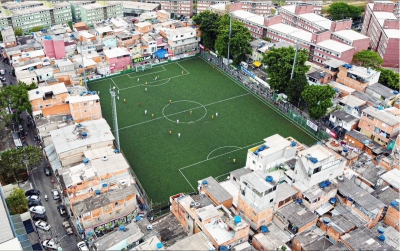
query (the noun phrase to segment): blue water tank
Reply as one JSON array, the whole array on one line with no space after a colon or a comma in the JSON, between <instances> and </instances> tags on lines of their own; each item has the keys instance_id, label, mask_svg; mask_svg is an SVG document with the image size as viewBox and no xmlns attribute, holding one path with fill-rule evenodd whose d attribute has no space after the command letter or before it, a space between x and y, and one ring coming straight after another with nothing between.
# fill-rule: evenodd
<instances>
[{"instance_id":1,"label":"blue water tank","mask_svg":"<svg viewBox=\"0 0 400 251\"><path fill-rule=\"evenodd\" d=\"M143 218L139 216L138 216L134 219L136 219L136 222L141 220Z\"/></svg>"},{"instance_id":2,"label":"blue water tank","mask_svg":"<svg viewBox=\"0 0 400 251\"><path fill-rule=\"evenodd\" d=\"M296 142L292 142L291 145L293 147L295 147L297 145Z\"/></svg>"},{"instance_id":3,"label":"blue water tank","mask_svg":"<svg viewBox=\"0 0 400 251\"><path fill-rule=\"evenodd\" d=\"M325 180L325 186L327 187L331 185L331 183L328 179L326 182Z\"/></svg>"},{"instance_id":4,"label":"blue water tank","mask_svg":"<svg viewBox=\"0 0 400 251\"><path fill-rule=\"evenodd\" d=\"M335 204L336 202L336 198L331 198L330 201L331 204Z\"/></svg>"},{"instance_id":5,"label":"blue water tank","mask_svg":"<svg viewBox=\"0 0 400 251\"><path fill-rule=\"evenodd\" d=\"M325 188L326 186L325 182L322 182L318 185L320 185L320 188Z\"/></svg>"},{"instance_id":6,"label":"blue water tank","mask_svg":"<svg viewBox=\"0 0 400 251\"><path fill-rule=\"evenodd\" d=\"M381 226L380 225L377 229L377 230L379 234L383 234L385 232L385 228Z\"/></svg>"},{"instance_id":7,"label":"blue water tank","mask_svg":"<svg viewBox=\"0 0 400 251\"><path fill-rule=\"evenodd\" d=\"M394 94L396 95L400 93L397 91L393 91L393 95Z\"/></svg>"},{"instance_id":8,"label":"blue water tank","mask_svg":"<svg viewBox=\"0 0 400 251\"><path fill-rule=\"evenodd\" d=\"M37 94L41 93L37 90L36 93Z\"/></svg>"},{"instance_id":9,"label":"blue water tank","mask_svg":"<svg viewBox=\"0 0 400 251\"><path fill-rule=\"evenodd\" d=\"M118 149L116 149L115 148L114 153L119 153Z\"/></svg>"},{"instance_id":10,"label":"blue water tank","mask_svg":"<svg viewBox=\"0 0 400 251\"><path fill-rule=\"evenodd\" d=\"M298 204L302 204L302 199L297 199Z\"/></svg>"},{"instance_id":11,"label":"blue water tank","mask_svg":"<svg viewBox=\"0 0 400 251\"><path fill-rule=\"evenodd\" d=\"M263 233L265 233L269 232L269 229L265 226L261 226L260 229Z\"/></svg>"},{"instance_id":12,"label":"blue water tank","mask_svg":"<svg viewBox=\"0 0 400 251\"><path fill-rule=\"evenodd\" d=\"M208 185L208 181L207 180L203 180L202 183L204 186Z\"/></svg>"},{"instance_id":13,"label":"blue water tank","mask_svg":"<svg viewBox=\"0 0 400 251\"><path fill-rule=\"evenodd\" d=\"M255 152L254 150L254 155L258 155L259 151L257 149Z\"/></svg>"},{"instance_id":14,"label":"blue water tank","mask_svg":"<svg viewBox=\"0 0 400 251\"><path fill-rule=\"evenodd\" d=\"M92 91L92 94L95 95L98 93L96 91Z\"/></svg>"},{"instance_id":15,"label":"blue water tank","mask_svg":"<svg viewBox=\"0 0 400 251\"><path fill-rule=\"evenodd\" d=\"M101 191L97 189L96 191L95 189L95 194L98 195L100 195Z\"/></svg>"},{"instance_id":16,"label":"blue water tank","mask_svg":"<svg viewBox=\"0 0 400 251\"><path fill-rule=\"evenodd\" d=\"M81 136L82 134L82 138L86 138L88 136L87 133L88 132L82 132Z\"/></svg>"},{"instance_id":17,"label":"blue water tank","mask_svg":"<svg viewBox=\"0 0 400 251\"><path fill-rule=\"evenodd\" d=\"M400 203L396 200L393 200L391 203L392 208L393 207L397 207L399 204Z\"/></svg>"},{"instance_id":18,"label":"blue water tank","mask_svg":"<svg viewBox=\"0 0 400 251\"><path fill-rule=\"evenodd\" d=\"M310 160L312 163L317 163L318 161L318 159L313 157L311 157Z\"/></svg>"},{"instance_id":19,"label":"blue water tank","mask_svg":"<svg viewBox=\"0 0 400 251\"><path fill-rule=\"evenodd\" d=\"M331 221L330 218L326 217L323 218L323 223L326 225L330 224Z\"/></svg>"},{"instance_id":20,"label":"blue water tank","mask_svg":"<svg viewBox=\"0 0 400 251\"><path fill-rule=\"evenodd\" d=\"M271 176L267 176L266 179L267 182L272 182L273 181L273 177Z\"/></svg>"},{"instance_id":21,"label":"blue water tank","mask_svg":"<svg viewBox=\"0 0 400 251\"><path fill-rule=\"evenodd\" d=\"M88 158L84 158L83 161L84 164L88 164L89 163L89 159Z\"/></svg>"},{"instance_id":22,"label":"blue water tank","mask_svg":"<svg viewBox=\"0 0 400 251\"><path fill-rule=\"evenodd\" d=\"M102 184L103 189L104 188L108 186L107 184Z\"/></svg>"},{"instance_id":23,"label":"blue water tank","mask_svg":"<svg viewBox=\"0 0 400 251\"><path fill-rule=\"evenodd\" d=\"M219 250L222 251L226 251L229 249L225 246L220 246Z\"/></svg>"},{"instance_id":24,"label":"blue water tank","mask_svg":"<svg viewBox=\"0 0 400 251\"><path fill-rule=\"evenodd\" d=\"M379 235L379 240L381 241L385 241L386 237L383 235Z\"/></svg>"},{"instance_id":25,"label":"blue water tank","mask_svg":"<svg viewBox=\"0 0 400 251\"><path fill-rule=\"evenodd\" d=\"M343 152L347 153L348 152L348 148L346 146L344 149L343 147Z\"/></svg>"},{"instance_id":26,"label":"blue water tank","mask_svg":"<svg viewBox=\"0 0 400 251\"><path fill-rule=\"evenodd\" d=\"M352 202L354 200L350 197L348 197L348 201Z\"/></svg>"},{"instance_id":27,"label":"blue water tank","mask_svg":"<svg viewBox=\"0 0 400 251\"><path fill-rule=\"evenodd\" d=\"M161 249L163 246L164 245L160 242L156 244L156 247L159 249Z\"/></svg>"},{"instance_id":28,"label":"blue water tank","mask_svg":"<svg viewBox=\"0 0 400 251\"><path fill-rule=\"evenodd\" d=\"M125 225L121 225L120 227L119 225L119 230L121 231L125 231Z\"/></svg>"},{"instance_id":29,"label":"blue water tank","mask_svg":"<svg viewBox=\"0 0 400 251\"><path fill-rule=\"evenodd\" d=\"M78 123L80 124L77 124L77 126L78 128L82 127L82 124Z\"/></svg>"},{"instance_id":30,"label":"blue water tank","mask_svg":"<svg viewBox=\"0 0 400 251\"><path fill-rule=\"evenodd\" d=\"M235 224L237 224L241 223L242 220L240 216L235 216L234 219Z\"/></svg>"},{"instance_id":31,"label":"blue water tank","mask_svg":"<svg viewBox=\"0 0 400 251\"><path fill-rule=\"evenodd\" d=\"M89 91L88 90L87 95L91 95L91 92Z\"/></svg>"}]
</instances>

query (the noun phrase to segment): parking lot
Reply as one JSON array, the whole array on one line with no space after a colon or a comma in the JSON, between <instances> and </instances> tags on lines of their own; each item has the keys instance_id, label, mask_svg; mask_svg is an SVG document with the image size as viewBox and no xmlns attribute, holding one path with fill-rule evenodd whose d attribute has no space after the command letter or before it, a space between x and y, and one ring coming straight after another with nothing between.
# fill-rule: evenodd
<instances>
[{"instance_id":1,"label":"parking lot","mask_svg":"<svg viewBox=\"0 0 400 251\"><path fill-rule=\"evenodd\" d=\"M38 231L42 240L49 239L53 239L55 243L60 245L63 250L73 251L78 250L77 245L79 241L75 232L68 235L63 226L63 222L66 217L61 215L57 208L61 203L54 199L51 191L57 188L62 198L61 192L58 187L56 178L52 172L48 177L45 172L45 167L47 166L47 162L43 161L39 167L33 167L31 181L34 188L40 190L41 203L45 207L46 211L47 221L51 227L49 231L47 231L40 229ZM28 134L25 138L27 143L30 145L37 145L34 139L35 134L33 128L28 128L26 114L23 118L23 128ZM45 198L46 193L48 197L47 202Z\"/></svg>"}]
</instances>

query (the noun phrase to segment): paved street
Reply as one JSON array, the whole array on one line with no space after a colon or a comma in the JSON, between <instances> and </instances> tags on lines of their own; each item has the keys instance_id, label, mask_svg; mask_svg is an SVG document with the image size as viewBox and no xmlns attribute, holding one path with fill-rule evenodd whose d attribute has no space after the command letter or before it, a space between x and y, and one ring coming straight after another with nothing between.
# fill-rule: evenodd
<instances>
[{"instance_id":1,"label":"paved street","mask_svg":"<svg viewBox=\"0 0 400 251\"><path fill-rule=\"evenodd\" d=\"M6 72L7 73L3 76L7 79L5 83L3 81L3 85L6 84L7 86L10 85L10 81L13 85L17 84L17 82L16 78L11 75L10 76L10 72L12 72L12 66L3 62L4 57L0 57L0 69L4 69Z\"/></svg>"},{"instance_id":2,"label":"paved street","mask_svg":"<svg viewBox=\"0 0 400 251\"><path fill-rule=\"evenodd\" d=\"M34 187L36 184L36 189L41 191L42 204L46 209L46 214L48 218L48 222L51 226L51 233L46 233L45 231L39 230L42 238L49 238L50 236L53 238L58 239L63 250L67 251L71 251L78 250L76 244L78 243L78 239L75 234L67 235L62 225L64 217L60 216L59 212L57 210L57 206L61 204L57 202L51 197L51 190L57 187L57 184L51 182L52 180L57 181L54 175L50 176L46 176L44 172L44 167L48 164L44 160L40 166L33 170L32 175L33 175ZM25 132L28 132L28 136L26 136L26 142L30 145L37 145L34 139L34 129L27 127L27 121L26 112L22 116L24 120L23 125ZM48 201L45 201L44 196L46 193L48 197Z\"/></svg>"}]
</instances>

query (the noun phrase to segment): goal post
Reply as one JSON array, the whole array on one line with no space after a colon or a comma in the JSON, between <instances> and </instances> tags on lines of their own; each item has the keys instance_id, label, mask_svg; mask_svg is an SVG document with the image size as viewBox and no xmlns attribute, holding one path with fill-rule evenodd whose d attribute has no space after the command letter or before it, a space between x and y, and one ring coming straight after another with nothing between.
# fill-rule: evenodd
<instances>
[{"instance_id":1,"label":"goal post","mask_svg":"<svg viewBox=\"0 0 400 251\"><path fill-rule=\"evenodd\" d=\"M136 66L136 72L144 71L152 68L152 64L148 63L149 64L141 65Z\"/></svg>"}]
</instances>

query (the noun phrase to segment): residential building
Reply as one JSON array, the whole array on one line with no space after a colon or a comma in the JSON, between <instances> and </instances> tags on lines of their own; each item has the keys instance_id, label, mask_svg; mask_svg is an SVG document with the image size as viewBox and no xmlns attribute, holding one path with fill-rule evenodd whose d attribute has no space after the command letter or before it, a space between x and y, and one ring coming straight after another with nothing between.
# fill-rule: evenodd
<instances>
[{"instance_id":1,"label":"residential building","mask_svg":"<svg viewBox=\"0 0 400 251\"><path fill-rule=\"evenodd\" d=\"M241 9L245 11L253 13L259 15L263 16L267 16L271 15L272 3L272 1L256 0L249 0L245 1L241 1Z\"/></svg>"},{"instance_id":2,"label":"residential building","mask_svg":"<svg viewBox=\"0 0 400 251\"><path fill-rule=\"evenodd\" d=\"M344 243L347 248L351 250L362 250L366 249L373 250L388 250L392 248L385 242L380 240L379 238L379 234L373 232L369 229L363 226L361 226L356 229L344 235L344 236L339 240Z\"/></svg>"},{"instance_id":3,"label":"residential building","mask_svg":"<svg viewBox=\"0 0 400 251\"><path fill-rule=\"evenodd\" d=\"M367 50L369 46L370 40L370 38L362 34L350 29L345 29L347 30L343 30L332 32L331 39L346 44L355 48L355 53L359 52L363 50Z\"/></svg>"},{"instance_id":4,"label":"residential building","mask_svg":"<svg viewBox=\"0 0 400 251\"><path fill-rule=\"evenodd\" d=\"M283 138L280 134L276 134L264 139L265 143L263 144L249 149L247 155L246 165L245 167L253 171L269 172L267 170L274 168L287 161L294 158L298 149L298 144L291 138Z\"/></svg>"},{"instance_id":5,"label":"residential building","mask_svg":"<svg viewBox=\"0 0 400 251\"><path fill-rule=\"evenodd\" d=\"M399 192L400 190L400 170L396 168L393 169L381 175L381 179L383 180L383 185L387 185L389 186L397 192Z\"/></svg>"},{"instance_id":6,"label":"residential building","mask_svg":"<svg viewBox=\"0 0 400 251\"><path fill-rule=\"evenodd\" d=\"M147 33L152 32L153 28L151 23L146 21L144 22L139 22L134 24L135 30L136 31L137 31L143 34Z\"/></svg>"},{"instance_id":7,"label":"residential building","mask_svg":"<svg viewBox=\"0 0 400 251\"><path fill-rule=\"evenodd\" d=\"M31 60L36 58L43 59L45 56L44 50L42 49L38 50L31 50L26 52L20 51L22 52L18 55L19 54L14 54L10 62L11 65L15 65L19 63L23 63L23 62Z\"/></svg>"},{"instance_id":8,"label":"residential building","mask_svg":"<svg viewBox=\"0 0 400 251\"><path fill-rule=\"evenodd\" d=\"M265 232L258 233L254 235L252 241L252 245L257 251L268 250L275 250L279 249L283 246L287 246L287 244L291 239L291 234L288 232L284 231L272 222L263 228Z\"/></svg>"},{"instance_id":9,"label":"residential building","mask_svg":"<svg viewBox=\"0 0 400 251\"><path fill-rule=\"evenodd\" d=\"M310 228L305 231L300 233L293 237L292 244L292 250L294 251L298 251L305 250L303 251L322 250L330 250L329 247L333 244L327 240L324 235L324 233L321 229L314 227Z\"/></svg>"},{"instance_id":10,"label":"residential building","mask_svg":"<svg viewBox=\"0 0 400 251\"><path fill-rule=\"evenodd\" d=\"M29 31L31 28L41 26L45 27L49 27L55 24L64 24L72 20L70 4L65 2L41 1L19 2L13 2L10 1L2 3L1 9L3 14L0 18L0 23L3 23L4 26L11 25L13 28L18 27L22 29L25 32Z\"/></svg>"},{"instance_id":11,"label":"residential building","mask_svg":"<svg viewBox=\"0 0 400 251\"><path fill-rule=\"evenodd\" d=\"M226 5L232 3L229 1L225 0L219 1L221 0L198 0L197 3L197 9L193 10L196 11L194 12L198 14L204 11L208 10L211 5L220 4L224 4Z\"/></svg>"},{"instance_id":12,"label":"residential building","mask_svg":"<svg viewBox=\"0 0 400 251\"><path fill-rule=\"evenodd\" d=\"M97 120L85 121L80 124L67 126L50 132L57 155L63 166L65 166L82 161L83 152L89 149L94 149L106 146L112 146L113 144L114 137L111 132L110 128L104 119L99 119Z\"/></svg>"},{"instance_id":13,"label":"residential building","mask_svg":"<svg viewBox=\"0 0 400 251\"><path fill-rule=\"evenodd\" d=\"M226 208L223 205L215 206L209 198L203 195L188 196L183 194L178 194L170 197L171 207L171 211L187 231L188 231L189 235L202 231L205 233L212 243L215 249L218 249L222 246L228 249L248 240L250 229L246 221L242 220L240 216L233 216L231 212Z\"/></svg>"},{"instance_id":14,"label":"residential building","mask_svg":"<svg viewBox=\"0 0 400 251\"><path fill-rule=\"evenodd\" d=\"M53 72L53 68L50 66L45 66L40 68L34 69L36 76L37 74L38 82L43 82L50 79L54 78Z\"/></svg>"},{"instance_id":15,"label":"residential building","mask_svg":"<svg viewBox=\"0 0 400 251\"><path fill-rule=\"evenodd\" d=\"M119 71L129 69L131 68L131 63L130 52L125 48L121 48L117 47L113 48L109 47L112 49L105 49L103 52L105 56L105 61L106 61L110 64L110 68L111 72Z\"/></svg>"},{"instance_id":16,"label":"residential building","mask_svg":"<svg viewBox=\"0 0 400 251\"><path fill-rule=\"evenodd\" d=\"M99 96L93 92L92 95L88 95L80 96L81 95L71 96L67 97L65 102L69 105L70 113L74 120L79 123L85 121L92 120L96 120L102 118L102 114L99 100Z\"/></svg>"},{"instance_id":17,"label":"residential building","mask_svg":"<svg viewBox=\"0 0 400 251\"><path fill-rule=\"evenodd\" d=\"M264 37L264 30L265 26L264 25L264 17L260 15L254 14L244 10L239 9L241 10L236 10L231 12L232 16L237 20L243 23L249 30L254 38L256 38L260 39Z\"/></svg>"},{"instance_id":18,"label":"residential building","mask_svg":"<svg viewBox=\"0 0 400 251\"><path fill-rule=\"evenodd\" d=\"M292 186L303 193L316 185L319 185L324 182L326 187L335 186L331 183L326 181L331 181L339 176L343 174L345 159L333 152L322 146L317 144L307 149L298 152L294 169L294 171L289 172L287 171L286 173L292 182ZM314 203L314 200L309 200L310 204Z\"/></svg>"},{"instance_id":19,"label":"residential building","mask_svg":"<svg viewBox=\"0 0 400 251\"><path fill-rule=\"evenodd\" d=\"M318 224L319 222L319 227L324 231L328 237L336 242L338 242L340 238L347 234L351 231L355 229L356 227L355 223L345 218L344 216L340 215L333 215L331 216L329 224L324 223L323 218L323 217L320 218Z\"/></svg>"},{"instance_id":20,"label":"residential building","mask_svg":"<svg viewBox=\"0 0 400 251\"><path fill-rule=\"evenodd\" d=\"M336 81L337 77L337 75L339 72L339 67L347 63L345 62L340 60L334 59L329 59L323 62L323 69L327 72L332 76L332 80Z\"/></svg>"},{"instance_id":21,"label":"residential building","mask_svg":"<svg viewBox=\"0 0 400 251\"><path fill-rule=\"evenodd\" d=\"M379 83L375 83L377 84L370 85L366 88L365 93L369 95L377 98L381 100L382 100L382 104L386 105L385 106L389 105L398 94L398 92L391 89Z\"/></svg>"},{"instance_id":22,"label":"residential building","mask_svg":"<svg viewBox=\"0 0 400 251\"><path fill-rule=\"evenodd\" d=\"M169 47L168 49L168 53L174 55L178 55L189 51L193 51L198 49L198 46L200 39L197 35L197 31L195 28L189 27L181 27L183 28L171 29L165 31L165 32Z\"/></svg>"},{"instance_id":23,"label":"residential building","mask_svg":"<svg viewBox=\"0 0 400 251\"><path fill-rule=\"evenodd\" d=\"M321 14L322 7L323 1L315 0L287 0L286 2L285 0L285 5L299 5L310 4L314 6L312 10L312 13L319 14Z\"/></svg>"},{"instance_id":24,"label":"residential building","mask_svg":"<svg viewBox=\"0 0 400 251\"><path fill-rule=\"evenodd\" d=\"M153 235L137 246L132 249L132 250L136 251L143 250L143 251L148 250L165 250L165 248L163 244L160 241L157 236Z\"/></svg>"},{"instance_id":25,"label":"residential building","mask_svg":"<svg viewBox=\"0 0 400 251\"><path fill-rule=\"evenodd\" d=\"M65 57L66 55L64 40L63 36L53 36L45 35L42 41L44 50L47 57L51 58L60 59Z\"/></svg>"},{"instance_id":26,"label":"residential building","mask_svg":"<svg viewBox=\"0 0 400 251\"><path fill-rule=\"evenodd\" d=\"M353 116L342 110L336 110L330 114L329 120L332 124L335 127L339 127L343 129L345 133L346 132L357 129L358 127L358 123L359 119L357 117Z\"/></svg>"},{"instance_id":27,"label":"residential building","mask_svg":"<svg viewBox=\"0 0 400 251\"><path fill-rule=\"evenodd\" d=\"M382 66L395 68L399 66L399 51L398 46L400 38L400 22L397 16L396 19L395 11L398 7L398 3L387 1L374 1L366 5L362 30L361 33L371 38L370 44L370 48L378 53L383 60Z\"/></svg>"},{"instance_id":28,"label":"residential building","mask_svg":"<svg viewBox=\"0 0 400 251\"><path fill-rule=\"evenodd\" d=\"M395 229L399 232L400 232L400 224L398 219L400 218L400 208L399 206L400 202L398 198L398 192L397 194L397 198L391 201L387 208L386 214L384 219L384 223L389 226L393 227Z\"/></svg>"},{"instance_id":29,"label":"residential building","mask_svg":"<svg viewBox=\"0 0 400 251\"><path fill-rule=\"evenodd\" d=\"M274 217L273 222L282 229L289 232L294 235L301 233L313 226L315 226L318 220L318 216L309 210L304 206L294 202L293 202L281 208L275 213Z\"/></svg>"},{"instance_id":30,"label":"residential building","mask_svg":"<svg viewBox=\"0 0 400 251\"><path fill-rule=\"evenodd\" d=\"M399 134L400 126L400 121L398 117L391 113L385 110L381 110L373 107L368 107L362 111L363 116L361 118L359 124L360 132L371 138L371 139L380 144L385 146L389 143L390 139L395 137Z\"/></svg>"},{"instance_id":31,"label":"residential building","mask_svg":"<svg viewBox=\"0 0 400 251\"><path fill-rule=\"evenodd\" d=\"M271 43L261 39L256 39L252 41L251 40L250 45L252 49L252 54L247 57L253 62L259 62L261 66L261 62L263 58L263 57L267 52L273 48L277 49L279 48L283 48L283 47L287 48L291 46L291 44L284 42Z\"/></svg>"},{"instance_id":32,"label":"residential building","mask_svg":"<svg viewBox=\"0 0 400 251\"><path fill-rule=\"evenodd\" d=\"M1 28L1 33L3 40L3 42L5 46L5 48L8 48L17 46L17 42L16 37L14 33L14 29L12 27L8 26Z\"/></svg>"},{"instance_id":33,"label":"residential building","mask_svg":"<svg viewBox=\"0 0 400 251\"><path fill-rule=\"evenodd\" d=\"M37 84L38 82L36 73L33 71L26 70L22 70L20 71L16 71L15 74L18 81L21 82L28 84L34 83Z\"/></svg>"},{"instance_id":34,"label":"residential building","mask_svg":"<svg viewBox=\"0 0 400 251\"><path fill-rule=\"evenodd\" d=\"M339 72L336 81L347 86L362 92L365 92L367 87L374 84L378 83L380 73L379 71L368 68L346 64L339 67Z\"/></svg>"},{"instance_id":35,"label":"residential building","mask_svg":"<svg viewBox=\"0 0 400 251\"><path fill-rule=\"evenodd\" d=\"M332 81L328 83L339 95L338 97L341 98L346 97L346 96L354 94L356 91L356 90L347 86L343 85L340 84L334 81Z\"/></svg>"},{"instance_id":36,"label":"residential building","mask_svg":"<svg viewBox=\"0 0 400 251\"><path fill-rule=\"evenodd\" d=\"M90 4L78 5L80 11L80 15L82 22L83 22L90 26L94 24L95 22L99 22L105 20L115 17L123 17L123 6L121 1L98 1L95 3Z\"/></svg>"},{"instance_id":37,"label":"residential building","mask_svg":"<svg viewBox=\"0 0 400 251\"><path fill-rule=\"evenodd\" d=\"M218 206L220 205L224 205L224 207L229 208L232 206L233 198L214 178L210 176L202 180L198 181L199 187L199 192L204 192L211 200L214 204Z\"/></svg>"},{"instance_id":38,"label":"residential building","mask_svg":"<svg viewBox=\"0 0 400 251\"><path fill-rule=\"evenodd\" d=\"M157 12L157 20L160 22L165 22L169 20L170 18L171 20L171 16L170 13L164 10L160 10L158 11Z\"/></svg>"},{"instance_id":39,"label":"residential building","mask_svg":"<svg viewBox=\"0 0 400 251\"><path fill-rule=\"evenodd\" d=\"M140 241L144 235L140 228L136 223L132 221L131 223L125 224L123 228L118 231L111 232L96 239L92 244L95 251L104 251L104 250L108 251L115 250L120 248L122 249L130 247L136 246Z\"/></svg>"},{"instance_id":40,"label":"residential building","mask_svg":"<svg viewBox=\"0 0 400 251\"><path fill-rule=\"evenodd\" d=\"M122 1L123 7L123 15L124 17L131 16L139 16L140 14L155 11L160 10L160 3L152 3L140 2L126 1Z\"/></svg>"},{"instance_id":41,"label":"residential building","mask_svg":"<svg viewBox=\"0 0 400 251\"><path fill-rule=\"evenodd\" d=\"M68 93L67 89L63 83L53 85L49 86L41 86L36 89L28 91L29 98L32 108L32 114L35 115L42 114L45 116L54 115L52 111L58 106L66 106L65 101L66 97L67 99Z\"/></svg>"},{"instance_id":42,"label":"residential building","mask_svg":"<svg viewBox=\"0 0 400 251\"><path fill-rule=\"evenodd\" d=\"M94 2L95 4L96 0L88 0L86 1L71 1L69 2L71 6L71 11L73 20L77 23L80 21L82 21L80 10L80 6L93 4Z\"/></svg>"},{"instance_id":43,"label":"residential building","mask_svg":"<svg viewBox=\"0 0 400 251\"><path fill-rule=\"evenodd\" d=\"M367 102L361 99L360 99L353 95L349 95L347 96L342 98L338 100L338 105L342 107L343 107L343 111L350 115L351 115L357 118L361 118L362 114L362 110L368 107L368 106Z\"/></svg>"},{"instance_id":44,"label":"residential building","mask_svg":"<svg viewBox=\"0 0 400 251\"><path fill-rule=\"evenodd\" d=\"M190 235L183 239L179 240L172 245L167 248L167 250L209 250L213 249L213 247L209 239L204 233L205 232L199 232L194 234Z\"/></svg>"},{"instance_id":45,"label":"residential building","mask_svg":"<svg viewBox=\"0 0 400 251\"><path fill-rule=\"evenodd\" d=\"M374 141L371 140L371 138L355 130L350 130L352 131L347 131L344 137L344 141L347 142L347 146L351 149L357 149L361 152L363 152L374 158L383 153L381 145L380 145Z\"/></svg>"},{"instance_id":46,"label":"residential building","mask_svg":"<svg viewBox=\"0 0 400 251\"><path fill-rule=\"evenodd\" d=\"M152 3L159 4L161 4L161 10L164 10L170 13L174 16L182 16L191 17L193 14L193 1L185 0L171 1L173 0L154 0L156 1L152 1ZM141 0L137 2L146 2L145 0Z\"/></svg>"},{"instance_id":47,"label":"residential building","mask_svg":"<svg viewBox=\"0 0 400 251\"><path fill-rule=\"evenodd\" d=\"M370 228L374 227L383 216L383 212L385 205L379 200L363 189L358 186L352 181L344 177L338 186L337 197L345 206L364 220L366 221L365 227Z\"/></svg>"}]
</instances>

